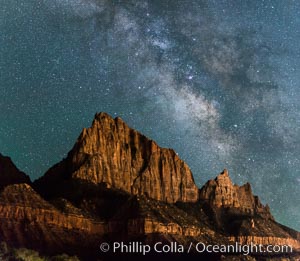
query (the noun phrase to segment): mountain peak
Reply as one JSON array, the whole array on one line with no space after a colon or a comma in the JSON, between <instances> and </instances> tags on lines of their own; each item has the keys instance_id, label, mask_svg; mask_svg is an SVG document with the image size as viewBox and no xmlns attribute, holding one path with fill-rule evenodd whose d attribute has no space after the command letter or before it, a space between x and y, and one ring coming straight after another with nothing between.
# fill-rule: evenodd
<instances>
[{"instance_id":1,"label":"mountain peak","mask_svg":"<svg viewBox=\"0 0 300 261\"><path fill-rule=\"evenodd\" d=\"M208 202L211 206L219 208L229 208L227 207L238 209L243 212L254 214L258 213L272 218L269 212L269 208L262 205L258 197L253 195L251 185L247 183L241 186L232 183L228 172L225 168L214 180L210 180L201 188L200 193L200 199Z\"/></svg>"},{"instance_id":2,"label":"mountain peak","mask_svg":"<svg viewBox=\"0 0 300 261\"><path fill-rule=\"evenodd\" d=\"M253 196L249 182L243 186L233 185L228 172L225 168L216 178L209 181L199 191L194 182L192 174L186 163L180 159L174 150L160 147L153 141L130 127L120 118L113 118L105 113L97 113L90 128L83 129L74 146L67 157L47 171L43 177L33 183L33 187L26 184L8 184L0 193L0 237L7 242L13 242L14 246L24 246L55 254L66 251L71 254L77 254L87 260L97 260L100 253L98 242L134 241L138 238L152 246L159 240L163 242L173 241L184 245L191 241L225 244L236 241L242 245L249 242L266 245L291 245L295 249L300 249L298 232L276 223L269 212L269 208L262 205L257 196ZM2 176L18 171L9 158L0 155L0 185Z\"/></svg>"},{"instance_id":3,"label":"mountain peak","mask_svg":"<svg viewBox=\"0 0 300 261\"><path fill-rule=\"evenodd\" d=\"M219 174L222 175L229 176L228 170L226 168Z\"/></svg>"},{"instance_id":4,"label":"mountain peak","mask_svg":"<svg viewBox=\"0 0 300 261\"><path fill-rule=\"evenodd\" d=\"M83 130L73 148L69 153L67 159L57 166L51 169L38 183L46 182L44 187L47 191L47 182L52 179L51 176L58 178L67 175L69 179L80 180L93 184L104 184L108 188L112 188L119 189L134 195L145 195L151 198L172 203L179 201L186 202L195 202L198 198L198 189L194 182L192 174L186 163L177 156L174 150L159 147L155 142L128 126L122 119L118 117L114 119L106 113L101 112L96 114L91 127Z\"/></svg>"},{"instance_id":5,"label":"mountain peak","mask_svg":"<svg viewBox=\"0 0 300 261\"><path fill-rule=\"evenodd\" d=\"M28 176L24 173L18 169L12 161L10 157L4 156L0 153L0 190L4 188L6 186L12 184L26 183L30 184L31 182L29 176Z\"/></svg>"},{"instance_id":6,"label":"mountain peak","mask_svg":"<svg viewBox=\"0 0 300 261\"><path fill-rule=\"evenodd\" d=\"M219 184L226 184L230 186L234 185L233 184L229 175L229 173L227 169L225 169L213 180Z\"/></svg>"},{"instance_id":7,"label":"mountain peak","mask_svg":"<svg viewBox=\"0 0 300 261\"><path fill-rule=\"evenodd\" d=\"M97 122L103 124L111 123L115 122L115 123L119 122L120 123L124 123L123 119L121 117L117 117L113 118L112 116L105 112L100 112L95 114L93 122L91 127L93 127L96 121Z\"/></svg>"},{"instance_id":8,"label":"mountain peak","mask_svg":"<svg viewBox=\"0 0 300 261\"><path fill-rule=\"evenodd\" d=\"M113 119L108 113L104 112L98 112L100 113L96 113L94 118L97 119L101 119L106 118Z\"/></svg>"}]
</instances>

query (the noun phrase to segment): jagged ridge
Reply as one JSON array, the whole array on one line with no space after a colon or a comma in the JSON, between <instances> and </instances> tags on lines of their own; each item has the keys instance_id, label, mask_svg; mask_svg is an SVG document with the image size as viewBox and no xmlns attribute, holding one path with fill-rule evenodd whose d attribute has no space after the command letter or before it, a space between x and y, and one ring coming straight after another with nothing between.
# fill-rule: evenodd
<instances>
[{"instance_id":1,"label":"jagged ridge","mask_svg":"<svg viewBox=\"0 0 300 261\"><path fill-rule=\"evenodd\" d=\"M129 127L119 118L114 119L104 113L96 114L91 128L83 130L75 145L64 160L54 166L41 178L33 184L34 189L28 184L8 185L4 177L10 177L11 169L19 171L13 167L6 168L0 171L0 185L4 188L0 194L0 239L8 242L12 245L29 247L53 254L64 252L81 255L92 261L98 254L98 243L104 240L140 240L151 244L158 240L169 242L177 242L186 246L189 242L206 242L212 244L227 244L231 242L262 244L291 244L295 250L300 249L300 233L275 222L268 207L262 205L258 197L253 195L250 184L241 186L233 185L226 169L213 180L208 181L199 191L194 182L193 177L188 167L176 154L173 150L160 148L156 143ZM9 183L31 182L22 174ZM14 166L12 162L9 166Z\"/></svg>"},{"instance_id":2,"label":"jagged ridge","mask_svg":"<svg viewBox=\"0 0 300 261\"><path fill-rule=\"evenodd\" d=\"M210 206L219 207L237 209L242 213L250 215L259 214L264 216L265 218L274 219L270 213L269 205L263 206L258 197L253 195L251 185L247 183L241 186L232 183L228 173L228 169L224 169L224 171L218 175L215 179L208 181L201 189L199 194L200 199L208 202Z\"/></svg>"}]
</instances>

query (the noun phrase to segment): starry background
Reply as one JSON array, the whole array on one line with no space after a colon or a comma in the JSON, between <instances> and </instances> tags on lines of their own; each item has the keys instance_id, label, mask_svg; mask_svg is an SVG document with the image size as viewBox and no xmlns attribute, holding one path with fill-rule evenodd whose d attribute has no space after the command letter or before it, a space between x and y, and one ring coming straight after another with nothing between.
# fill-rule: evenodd
<instances>
[{"instance_id":1,"label":"starry background","mask_svg":"<svg viewBox=\"0 0 300 261\"><path fill-rule=\"evenodd\" d=\"M65 0L0 0L0 152L11 157L18 167L34 179L40 176L51 166L62 159L72 147L82 128L90 126L95 112L105 111L114 116L120 116L130 125L156 141L162 146L174 148L192 169L197 185L201 186L209 179L213 178L226 167L235 183L242 184L248 181L252 184L254 193L259 195L263 203L268 203L274 216L279 222L300 230L300 116L300 31L300 1L211 1L152 0L146 1Z\"/></svg>"}]
</instances>

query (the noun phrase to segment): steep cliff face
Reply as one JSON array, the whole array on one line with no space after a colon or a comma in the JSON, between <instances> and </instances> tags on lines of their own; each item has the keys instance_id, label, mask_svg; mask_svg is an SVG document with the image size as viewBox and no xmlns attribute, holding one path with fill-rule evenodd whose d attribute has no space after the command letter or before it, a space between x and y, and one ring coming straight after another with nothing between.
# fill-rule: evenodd
<instances>
[{"instance_id":1,"label":"steep cliff face","mask_svg":"<svg viewBox=\"0 0 300 261\"><path fill-rule=\"evenodd\" d=\"M63 229L78 229L93 233L105 232L104 226L103 222L96 222L89 218L88 218L81 214L63 213L51 204L43 199L27 184L16 184L12 185L6 186L0 195L0 215L2 226L5 224L5 220L9 221L18 220L25 220L29 223L35 223L40 225L38 226L52 226Z\"/></svg>"},{"instance_id":2,"label":"steep cliff face","mask_svg":"<svg viewBox=\"0 0 300 261\"><path fill-rule=\"evenodd\" d=\"M100 222L80 214L76 214L64 213L60 211L51 204L43 199L27 184L15 184L6 186L0 194L0 241L4 241L11 246L18 247L24 247L37 250L45 254L71 253L84 255L90 249L96 249L96 242L100 241L103 234L107 232L107 226L104 222Z\"/></svg>"},{"instance_id":3,"label":"steep cliff face","mask_svg":"<svg viewBox=\"0 0 300 261\"><path fill-rule=\"evenodd\" d=\"M24 173L19 170L14 164L9 157L3 156L0 152L0 190L1 190L6 186L12 184L22 183L26 183L30 184L30 178Z\"/></svg>"},{"instance_id":4,"label":"steep cliff face","mask_svg":"<svg viewBox=\"0 0 300 261\"><path fill-rule=\"evenodd\" d=\"M4 163L0 166L0 239L16 247L26 247L52 254L62 253L75 254L88 260L102 259L99 242L132 241L139 241L152 245L159 241L168 242L176 242L189 248L190 242L201 242L220 245L238 242L242 244L269 244L278 245L287 244L300 251L300 233L277 223L271 215L268 207L262 205L258 197L253 195L250 184L239 186L232 183L227 170L225 170L214 179L209 181L199 190L194 183L193 176L187 165L176 154L173 150L160 148L156 143L129 127L119 118L114 119L104 113L96 115L91 127L83 130L76 143L65 159L51 168L43 177L31 184L27 176L16 168L9 158L4 158Z\"/></svg>"},{"instance_id":5,"label":"steep cliff face","mask_svg":"<svg viewBox=\"0 0 300 261\"><path fill-rule=\"evenodd\" d=\"M260 201L258 197L253 195L251 187L249 183L241 186L232 183L228 172L226 169L214 179L209 181L200 189L199 196L199 200L203 202L203 207L205 211L214 223L217 230L222 231L229 236L228 239L232 242L238 242L243 245L250 244L275 245L289 245L295 250L299 250L300 246L300 242L299 239L300 233L289 229L277 223L271 214L268 205L264 206Z\"/></svg>"},{"instance_id":6,"label":"steep cliff face","mask_svg":"<svg viewBox=\"0 0 300 261\"><path fill-rule=\"evenodd\" d=\"M236 209L243 213L246 213L250 215L258 214L262 215L267 218L273 219L270 213L268 206L263 206L260 201L258 197L253 195L250 183L246 183L242 187L232 183L227 170L226 169L221 173L214 179L207 182L201 189L199 195L200 199L208 202L212 207L223 208L229 208Z\"/></svg>"},{"instance_id":7,"label":"steep cliff face","mask_svg":"<svg viewBox=\"0 0 300 261\"><path fill-rule=\"evenodd\" d=\"M113 188L120 189L134 195L145 195L151 198L171 203L179 201L186 202L195 202L198 198L198 189L194 182L192 174L187 164L178 157L174 150L170 149L161 148L154 142L130 127L119 118L114 119L105 113L100 113L96 115L91 127L83 130L75 145L68 155L67 159L51 169L45 176L36 182L37 187L43 187L44 192L47 188L46 184L50 185L63 177L66 179L81 180L95 184L104 184L109 188Z\"/></svg>"}]
</instances>

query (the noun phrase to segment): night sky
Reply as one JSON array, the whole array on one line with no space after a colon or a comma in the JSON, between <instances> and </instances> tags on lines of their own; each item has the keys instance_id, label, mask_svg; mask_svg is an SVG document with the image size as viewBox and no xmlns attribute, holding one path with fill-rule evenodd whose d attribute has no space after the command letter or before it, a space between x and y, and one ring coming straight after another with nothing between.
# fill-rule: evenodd
<instances>
[{"instance_id":1,"label":"night sky","mask_svg":"<svg viewBox=\"0 0 300 261\"><path fill-rule=\"evenodd\" d=\"M259 195L263 203L268 203L274 216L279 222L300 230L300 70L300 1L281 1L222 1L162 0L152 1L58 0L0 0L0 153L10 156L19 168L35 179L43 174L48 168L62 159L72 147L83 127L89 127L96 112L104 111L114 116L120 116L130 125L156 141L160 146L174 148L192 169L196 183L200 187L209 179L213 178L226 167L235 183L242 184L249 181L255 194Z\"/></svg>"}]
</instances>

